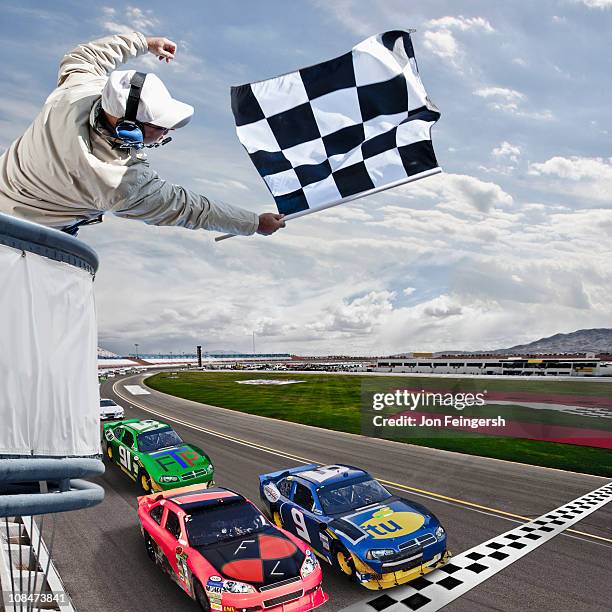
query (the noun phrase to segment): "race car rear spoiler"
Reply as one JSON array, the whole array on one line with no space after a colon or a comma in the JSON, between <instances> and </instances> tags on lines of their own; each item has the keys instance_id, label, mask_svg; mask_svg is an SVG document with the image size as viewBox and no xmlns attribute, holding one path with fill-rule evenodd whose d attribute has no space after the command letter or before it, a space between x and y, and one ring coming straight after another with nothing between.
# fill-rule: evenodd
<instances>
[{"instance_id":1,"label":"race car rear spoiler","mask_svg":"<svg viewBox=\"0 0 612 612\"><path fill-rule=\"evenodd\" d=\"M127 424L132 423L139 422L142 420L137 418L131 418L133 419L116 420L107 422L103 424L103 430L105 430L111 427L115 427L119 425Z\"/></svg>"},{"instance_id":2,"label":"race car rear spoiler","mask_svg":"<svg viewBox=\"0 0 612 612\"><path fill-rule=\"evenodd\" d=\"M137 497L138 506L146 504L150 504L160 500L175 497L180 493L195 492L199 492L206 488L204 484L194 484L192 485L186 485L186 486L168 490L155 492L155 493Z\"/></svg>"},{"instance_id":3,"label":"race car rear spoiler","mask_svg":"<svg viewBox=\"0 0 612 612\"><path fill-rule=\"evenodd\" d=\"M306 471L311 469L315 469L321 466L321 464L307 464L289 468L275 472L259 475L260 488L266 483L271 482L275 483L284 478L290 475Z\"/></svg>"}]
</instances>

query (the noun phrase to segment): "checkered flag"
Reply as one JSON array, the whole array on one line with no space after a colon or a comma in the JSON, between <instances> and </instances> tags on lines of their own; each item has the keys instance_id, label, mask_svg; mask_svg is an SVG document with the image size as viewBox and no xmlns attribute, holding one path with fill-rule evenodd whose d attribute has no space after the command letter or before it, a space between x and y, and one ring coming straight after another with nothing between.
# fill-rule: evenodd
<instances>
[{"instance_id":1,"label":"checkered flag","mask_svg":"<svg viewBox=\"0 0 612 612\"><path fill-rule=\"evenodd\" d=\"M232 88L231 101L239 138L274 197L280 213L299 216L440 172L431 142L430 129L440 116L437 108L429 99L420 78L409 32L391 31L368 38L340 57L278 77Z\"/></svg>"}]
</instances>

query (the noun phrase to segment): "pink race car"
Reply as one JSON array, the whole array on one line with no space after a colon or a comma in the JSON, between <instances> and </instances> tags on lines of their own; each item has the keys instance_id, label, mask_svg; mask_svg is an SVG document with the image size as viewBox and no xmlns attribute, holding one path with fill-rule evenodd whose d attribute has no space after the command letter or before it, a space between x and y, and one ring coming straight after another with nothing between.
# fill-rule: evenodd
<instances>
[{"instance_id":1,"label":"pink race car","mask_svg":"<svg viewBox=\"0 0 612 612\"><path fill-rule=\"evenodd\" d=\"M316 557L306 544L290 533L271 524L255 505L239 494L223 488L206 489L203 485L191 485L138 498L138 513L147 553L190 597L196 600L205 611L238 612L306 612L316 608L328 601L328 595L321 589L322 573Z\"/></svg>"}]
</instances>

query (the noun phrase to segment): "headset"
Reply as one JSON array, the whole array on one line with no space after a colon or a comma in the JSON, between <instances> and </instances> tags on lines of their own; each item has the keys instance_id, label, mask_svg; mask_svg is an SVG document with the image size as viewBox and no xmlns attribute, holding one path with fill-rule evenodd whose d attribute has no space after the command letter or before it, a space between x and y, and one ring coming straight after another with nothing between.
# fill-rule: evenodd
<instances>
[{"instance_id":1,"label":"headset","mask_svg":"<svg viewBox=\"0 0 612 612\"><path fill-rule=\"evenodd\" d=\"M115 133L120 142L119 148L136 149L142 149L144 146L144 128L141 122L138 122L136 118L143 85L146 77L146 73L139 72L135 72L130 81L130 89L126 105L125 115L117 121L115 128Z\"/></svg>"},{"instance_id":2,"label":"headset","mask_svg":"<svg viewBox=\"0 0 612 612\"><path fill-rule=\"evenodd\" d=\"M172 140L170 136L160 142L149 145L144 145L144 125L136 119L139 104L143 85L146 78L146 73L139 72L135 72L130 81L130 89L126 105L125 115L119 119L115 127L115 134L119 142L118 147L124 149L141 149L146 146L149 148L156 148L166 144Z\"/></svg>"}]
</instances>

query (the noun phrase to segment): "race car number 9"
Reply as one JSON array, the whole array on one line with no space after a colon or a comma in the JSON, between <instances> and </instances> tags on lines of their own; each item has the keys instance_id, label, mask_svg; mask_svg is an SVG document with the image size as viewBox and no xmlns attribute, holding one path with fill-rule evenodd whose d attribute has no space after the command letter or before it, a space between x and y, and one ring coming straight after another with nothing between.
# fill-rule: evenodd
<instances>
[{"instance_id":1,"label":"race car number 9","mask_svg":"<svg viewBox=\"0 0 612 612\"><path fill-rule=\"evenodd\" d=\"M131 464L131 455L125 447L121 446L119 447L120 463L128 470L130 470Z\"/></svg>"},{"instance_id":2,"label":"race car number 9","mask_svg":"<svg viewBox=\"0 0 612 612\"><path fill-rule=\"evenodd\" d=\"M296 530L297 535L305 540L310 543L311 541L306 525L305 520L303 513L296 508L292 508L291 513L294 523Z\"/></svg>"}]
</instances>

